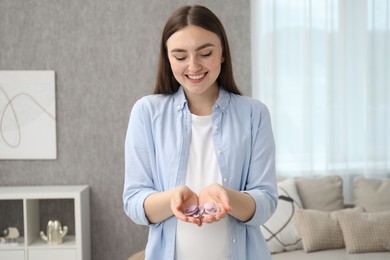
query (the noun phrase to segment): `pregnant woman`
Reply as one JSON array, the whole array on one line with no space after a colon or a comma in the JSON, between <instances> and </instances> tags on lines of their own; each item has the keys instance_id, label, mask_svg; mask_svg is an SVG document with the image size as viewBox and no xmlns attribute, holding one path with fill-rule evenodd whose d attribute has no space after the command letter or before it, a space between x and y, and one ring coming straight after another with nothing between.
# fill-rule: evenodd
<instances>
[{"instance_id":1,"label":"pregnant woman","mask_svg":"<svg viewBox=\"0 0 390 260\"><path fill-rule=\"evenodd\" d=\"M277 202L277 193L275 175L275 148L269 112L266 106L259 101L242 95L234 81L230 51L226 33L219 19L206 7L196 5L181 7L171 15L166 24L162 34L156 83L153 95L145 96L136 102L131 112L125 143L125 178L123 198L125 212L135 223L149 226L149 235L145 253L145 259L183 260L200 259L225 259L266 260L271 258L259 227L274 213Z\"/></svg>"}]
</instances>

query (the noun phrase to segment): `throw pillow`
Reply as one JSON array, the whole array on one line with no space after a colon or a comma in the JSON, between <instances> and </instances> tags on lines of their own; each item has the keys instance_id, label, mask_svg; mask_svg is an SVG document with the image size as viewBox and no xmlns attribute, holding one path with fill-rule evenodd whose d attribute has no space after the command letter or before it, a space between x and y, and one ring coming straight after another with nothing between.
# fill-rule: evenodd
<instances>
[{"instance_id":1,"label":"throw pillow","mask_svg":"<svg viewBox=\"0 0 390 260\"><path fill-rule=\"evenodd\" d=\"M354 191L356 199L356 205L361 206L368 212L385 211L390 210L390 180L367 179L362 177L358 177L354 179Z\"/></svg>"},{"instance_id":2,"label":"throw pillow","mask_svg":"<svg viewBox=\"0 0 390 260\"><path fill-rule=\"evenodd\" d=\"M344 237L347 253L357 253L381 251L390 251L390 211L386 211L384 212L340 212L336 214L338 220Z\"/></svg>"},{"instance_id":3,"label":"throw pillow","mask_svg":"<svg viewBox=\"0 0 390 260\"><path fill-rule=\"evenodd\" d=\"M278 205L273 216L264 224L260 226L267 243L267 245L271 253L275 253L299 249L302 249L301 239L298 231L296 223L293 217L295 213L295 208L301 208L301 202L296 189L294 178L289 178L278 183L278 188L279 198Z\"/></svg>"},{"instance_id":4,"label":"throw pillow","mask_svg":"<svg viewBox=\"0 0 390 260\"><path fill-rule=\"evenodd\" d=\"M343 187L343 182L341 176L329 176L316 178L298 177L295 179L296 187L304 209L312 209L331 212L337 210L344 208Z\"/></svg>"},{"instance_id":5,"label":"throw pillow","mask_svg":"<svg viewBox=\"0 0 390 260\"><path fill-rule=\"evenodd\" d=\"M305 252L309 252L322 250L344 248L345 246L342 231L338 223L336 215L337 212L344 211L361 212L364 210L361 208L352 208L331 212L327 212L315 210L307 209L297 209L296 212L295 217L297 221L299 230L302 240L303 248Z\"/></svg>"}]
</instances>

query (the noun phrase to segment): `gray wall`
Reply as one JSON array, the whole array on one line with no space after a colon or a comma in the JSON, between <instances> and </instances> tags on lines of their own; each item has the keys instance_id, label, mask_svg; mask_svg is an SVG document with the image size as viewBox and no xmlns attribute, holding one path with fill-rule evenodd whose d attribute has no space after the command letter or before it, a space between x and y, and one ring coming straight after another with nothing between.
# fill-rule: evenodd
<instances>
[{"instance_id":1,"label":"gray wall","mask_svg":"<svg viewBox=\"0 0 390 260\"><path fill-rule=\"evenodd\" d=\"M53 185L88 184L91 189L92 260L120 260L143 248L146 242L147 228L135 225L123 214L122 202L123 174L124 170L123 145L130 111L134 102L143 95L151 93L154 83L157 55L161 31L166 20L173 10L182 5L198 3L206 5L218 15L224 24L231 44L236 80L244 94L250 95L250 0L234 1L217 0L201 1L187 1L81 0L0 0L0 70L56 70L57 134L57 160L21 161L0 161L0 186L25 185Z\"/></svg>"}]
</instances>

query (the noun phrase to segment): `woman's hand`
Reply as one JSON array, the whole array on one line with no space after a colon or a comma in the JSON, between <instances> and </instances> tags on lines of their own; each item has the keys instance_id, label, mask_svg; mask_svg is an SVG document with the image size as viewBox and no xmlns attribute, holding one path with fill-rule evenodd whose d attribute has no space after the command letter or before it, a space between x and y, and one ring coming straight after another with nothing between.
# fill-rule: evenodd
<instances>
[{"instance_id":1,"label":"woman's hand","mask_svg":"<svg viewBox=\"0 0 390 260\"><path fill-rule=\"evenodd\" d=\"M203 189L199 195L199 201L200 205L204 205L208 203L212 203L216 205L218 209L217 213L213 215L205 214L202 217L202 222L206 223L210 223L218 221L226 216L231 209L228 194L224 187L219 184L215 183L210 185Z\"/></svg>"},{"instance_id":2,"label":"woman's hand","mask_svg":"<svg viewBox=\"0 0 390 260\"><path fill-rule=\"evenodd\" d=\"M202 223L211 223L219 220L225 217L228 213L239 221L245 222L252 218L255 212L256 207L254 199L249 194L227 188L215 183L208 186L202 190L199 196L186 186L182 185L174 189L162 192L157 192L150 195L146 198L144 203L145 213L150 223L158 223L170 218L173 214L180 220L202 226ZM182 212L184 211L192 206L203 206L206 204L213 204L218 208L218 212L215 214L201 214L199 217L187 216Z\"/></svg>"},{"instance_id":3,"label":"woman's hand","mask_svg":"<svg viewBox=\"0 0 390 260\"><path fill-rule=\"evenodd\" d=\"M171 198L171 209L174 215L179 219L183 221L191 223L196 224L201 227L202 223L201 219L188 216L184 215L183 211L192 206L193 205L197 205L199 204L199 200L197 194L192 191L191 189L184 185L181 185L172 191Z\"/></svg>"}]
</instances>

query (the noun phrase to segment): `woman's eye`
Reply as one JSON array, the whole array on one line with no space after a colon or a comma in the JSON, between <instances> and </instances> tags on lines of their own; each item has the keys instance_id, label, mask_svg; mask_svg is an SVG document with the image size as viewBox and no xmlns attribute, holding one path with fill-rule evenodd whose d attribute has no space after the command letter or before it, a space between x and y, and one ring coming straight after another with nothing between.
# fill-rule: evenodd
<instances>
[{"instance_id":1,"label":"woman's eye","mask_svg":"<svg viewBox=\"0 0 390 260\"><path fill-rule=\"evenodd\" d=\"M186 57L181 57L175 56L175 58L177 61L181 61L185 60Z\"/></svg>"},{"instance_id":2,"label":"woman's eye","mask_svg":"<svg viewBox=\"0 0 390 260\"><path fill-rule=\"evenodd\" d=\"M212 52L212 51L207 52L209 53L201 54L202 57L207 57L211 56Z\"/></svg>"}]
</instances>

